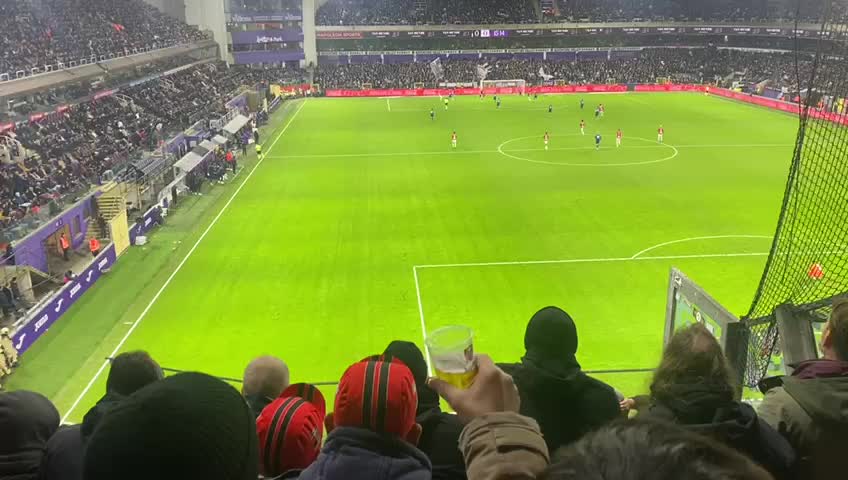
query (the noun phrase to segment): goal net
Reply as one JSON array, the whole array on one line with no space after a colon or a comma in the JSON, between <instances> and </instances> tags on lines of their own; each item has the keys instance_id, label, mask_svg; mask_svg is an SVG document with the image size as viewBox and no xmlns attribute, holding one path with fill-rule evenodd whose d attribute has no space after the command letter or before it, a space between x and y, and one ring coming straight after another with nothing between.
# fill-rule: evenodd
<instances>
[{"instance_id":1,"label":"goal net","mask_svg":"<svg viewBox=\"0 0 848 480\"><path fill-rule=\"evenodd\" d=\"M497 93L506 94L515 94L524 95L526 90L526 80L480 80L480 86L481 90L493 88L499 89Z\"/></svg>"},{"instance_id":2,"label":"goal net","mask_svg":"<svg viewBox=\"0 0 848 480\"><path fill-rule=\"evenodd\" d=\"M806 316L822 323L828 319L832 299L848 293L848 210L848 192L845 182L848 160L845 147L848 142L848 114L838 100L848 98L848 74L844 61L848 54L848 26L841 22L830 2L825 2L826 8L820 24L821 33L814 56L796 51L791 73L795 88L791 94L799 96L799 126L777 229L766 265L752 304L745 320L751 331L745 382L753 387L765 376L774 374L772 366L783 363L779 346L793 334L779 331L778 308L789 308L793 314ZM796 0L799 13L804 0Z\"/></svg>"}]
</instances>

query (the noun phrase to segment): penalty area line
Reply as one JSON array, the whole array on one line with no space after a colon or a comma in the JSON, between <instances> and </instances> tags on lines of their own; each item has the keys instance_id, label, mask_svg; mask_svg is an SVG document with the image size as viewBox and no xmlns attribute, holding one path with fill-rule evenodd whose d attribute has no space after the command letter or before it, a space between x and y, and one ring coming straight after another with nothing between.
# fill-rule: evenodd
<instances>
[{"instance_id":1,"label":"penalty area line","mask_svg":"<svg viewBox=\"0 0 848 480\"><path fill-rule=\"evenodd\" d=\"M426 352L426 336L427 338L425 318L424 316L422 299L417 269L418 267L414 266L412 267L416 292L422 337L425 349ZM427 364L428 370L428 376L433 376L432 367L428 358Z\"/></svg>"},{"instance_id":2,"label":"penalty area line","mask_svg":"<svg viewBox=\"0 0 848 480\"><path fill-rule=\"evenodd\" d=\"M169 276L125 334L108 358L114 358L164 291L169 285L188 260L235 199L245 185L250 179L266 157L261 157L221 209L174 270ZM62 418L60 422L64 424L80 403L109 364L110 360L106 359ZM304 100L271 144L267 151L271 151L281 137L287 130L308 100Z\"/></svg>"}]
</instances>

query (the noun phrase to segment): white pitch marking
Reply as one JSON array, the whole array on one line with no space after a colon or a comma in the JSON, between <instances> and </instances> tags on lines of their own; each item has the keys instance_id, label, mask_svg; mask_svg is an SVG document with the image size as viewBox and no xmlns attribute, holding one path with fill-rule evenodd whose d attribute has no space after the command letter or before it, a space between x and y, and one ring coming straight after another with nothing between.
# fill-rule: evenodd
<instances>
[{"instance_id":1,"label":"white pitch marking","mask_svg":"<svg viewBox=\"0 0 848 480\"><path fill-rule=\"evenodd\" d=\"M630 259L635 259L643 254L662 247L670 245L688 242L692 241L720 239L741 238L772 239L773 239L773 236L759 235L718 235L714 236L706 236L692 237L676 240L661 243L647 248L634 254Z\"/></svg>"},{"instance_id":2,"label":"white pitch marking","mask_svg":"<svg viewBox=\"0 0 848 480\"><path fill-rule=\"evenodd\" d=\"M538 138L538 136L525 136L523 137L518 137L505 141L498 146L498 153L506 157L521 161L533 163L561 166L586 167L612 167L635 166L653 164L665 162L676 158L679 154L679 150L674 146L670 144L659 144L651 145L652 148L659 146L671 148L674 153L661 159L639 162L613 163L575 163L555 162L531 159L514 155L504 151L503 147L508 144L513 142L530 138ZM649 143L655 143L654 141L638 137L627 137L627 138L641 141ZM558 135L563 137L583 136L581 134ZM605 150L612 148L601 148Z\"/></svg>"},{"instance_id":3,"label":"white pitch marking","mask_svg":"<svg viewBox=\"0 0 848 480\"><path fill-rule=\"evenodd\" d=\"M417 265L416 269L454 268L471 267L506 266L540 265L551 264L609 263L622 262L633 262L659 260L694 259L748 257L763 257L768 256L770 252L740 252L738 253L709 254L674 255L641 257L580 258L570 259L545 260L488 262L443 264ZM796 252L796 254L837 255L848 255L848 250L828 250L826 251L816 251Z\"/></svg>"},{"instance_id":4,"label":"white pitch marking","mask_svg":"<svg viewBox=\"0 0 848 480\"><path fill-rule=\"evenodd\" d=\"M491 266L512 266L550 264L568 264L591 263L605 263L639 261L673 259L727 257L762 256L767 256L769 253L755 253L747 252L745 253L707 254L642 257L636 257L582 258L567 259L545 260L515 261L443 264L417 265L416 269L439 268L484 267Z\"/></svg>"},{"instance_id":5,"label":"white pitch marking","mask_svg":"<svg viewBox=\"0 0 848 480\"><path fill-rule=\"evenodd\" d=\"M386 100L388 110L389 112L393 111L391 109L390 98L387 97Z\"/></svg>"},{"instance_id":6,"label":"white pitch marking","mask_svg":"<svg viewBox=\"0 0 848 480\"><path fill-rule=\"evenodd\" d=\"M157 292L109 356L111 358L116 355L161 295L207 235L236 197L266 157L259 158L259 160L211 222ZM108 358L103 363L64 416L61 423L65 422L82 400L109 364ZM304 100L269 147L268 151L272 150L282 135L289 127L305 105L307 100Z\"/></svg>"},{"instance_id":7,"label":"white pitch marking","mask_svg":"<svg viewBox=\"0 0 848 480\"><path fill-rule=\"evenodd\" d=\"M426 326L425 322L423 309L423 305L421 297L419 281L417 271L417 267L413 265L413 272L416 291L418 307L423 339L425 348L426 350ZM432 368L429 361L427 362L428 368L428 376L432 376Z\"/></svg>"},{"instance_id":8,"label":"white pitch marking","mask_svg":"<svg viewBox=\"0 0 848 480\"><path fill-rule=\"evenodd\" d=\"M433 151L411 152L377 153L320 154L301 154L268 156L271 158L277 159L296 158L335 158L358 157L403 156L418 156L443 155L501 153L497 150L476 150L470 151L458 150L456 151ZM759 147L763 148L768 147L789 147L795 145L785 144L728 144L720 145L675 145L676 148L705 148L709 147L722 148L732 148L741 147L754 148ZM630 149L643 149L668 147L672 147L667 144L657 144L655 145L640 145L636 146L632 145L622 146L617 150ZM595 147L554 147L549 149L550 151L567 150L593 150ZM545 151L544 148L529 148L527 149L519 149L509 150L509 152L522 152ZM601 150L615 150L615 147L602 147Z\"/></svg>"}]
</instances>

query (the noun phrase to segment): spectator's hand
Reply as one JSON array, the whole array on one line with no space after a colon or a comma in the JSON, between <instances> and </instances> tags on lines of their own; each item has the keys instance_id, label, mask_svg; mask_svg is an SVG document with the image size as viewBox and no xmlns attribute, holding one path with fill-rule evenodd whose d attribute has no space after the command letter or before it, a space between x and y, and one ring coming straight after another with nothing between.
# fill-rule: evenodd
<instances>
[{"instance_id":1,"label":"spectator's hand","mask_svg":"<svg viewBox=\"0 0 848 480\"><path fill-rule=\"evenodd\" d=\"M477 356L478 372L472 385L467 389L460 389L438 378L429 378L428 385L432 388L448 403L461 418L468 420L490 413L503 412L518 412L520 405L520 397L512 378L495 365L489 356L481 354Z\"/></svg>"},{"instance_id":2,"label":"spectator's hand","mask_svg":"<svg viewBox=\"0 0 848 480\"><path fill-rule=\"evenodd\" d=\"M636 401L632 398L625 398L620 401L620 408L622 412L627 413L636 408Z\"/></svg>"}]
</instances>

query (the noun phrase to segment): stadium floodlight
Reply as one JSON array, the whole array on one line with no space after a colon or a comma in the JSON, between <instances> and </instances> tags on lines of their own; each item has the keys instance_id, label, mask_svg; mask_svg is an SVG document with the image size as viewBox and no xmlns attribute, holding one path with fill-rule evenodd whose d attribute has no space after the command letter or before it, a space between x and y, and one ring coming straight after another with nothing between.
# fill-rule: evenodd
<instances>
[{"instance_id":1,"label":"stadium floodlight","mask_svg":"<svg viewBox=\"0 0 848 480\"><path fill-rule=\"evenodd\" d=\"M526 91L526 80L518 79L512 80L480 80L480 89L483 90L489 88L512 89L508 91L500 91L505 94L508 93L524 95Z\"/></svg>"}]
</instances>

